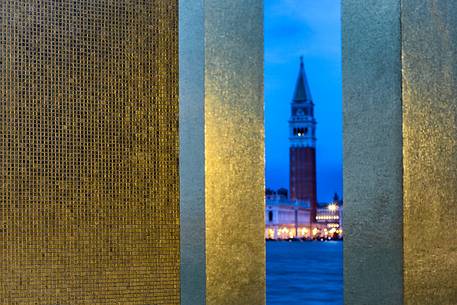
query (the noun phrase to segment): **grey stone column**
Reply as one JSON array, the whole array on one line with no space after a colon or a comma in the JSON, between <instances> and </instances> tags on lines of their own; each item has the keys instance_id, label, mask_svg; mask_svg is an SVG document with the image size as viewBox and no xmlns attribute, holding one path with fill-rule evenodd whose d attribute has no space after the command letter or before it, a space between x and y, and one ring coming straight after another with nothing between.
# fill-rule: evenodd
<instances>
[{"instance_id":1,"label":"grey stone column","mask_svg":"<svg viewBox=\"0 0 457 305\"><path fill-rule=\"evenodd\" d=\"M181 305L207 304L212 305L237 304L261 305L265 303L264 180L263 75L263 8L261 0L182 0L180 4L180 123L181 233Z\"/></svg>"},{"instance_id":2,"label":"grey stone column","mask_svg":"<svg viewBox=\"0 0 457 305\"><path fill-rule=\"evenodd\" d=\"M345 205L345 303L349 305L408 304L414 305L457 304L457 283L454 278L457 271L456 243L455 239L457 181L457 91L456 86L457 64L457 3L451 0L387 0L383 1L343 0L344 159Z\"/></svg>"},{"instance_id":3,"label":"grey stone column","mask_svg":"<svg viewBox=\"0 0 457 305\"><path fill-rule=\"evenodd\" d=\"M344 220L345 236L344 247L345 305L402 305L402 143L401 65L400 22L400 0L343 0L343 83L344 151L344 193L345 199Z\"/></svg>"}]
</instances>

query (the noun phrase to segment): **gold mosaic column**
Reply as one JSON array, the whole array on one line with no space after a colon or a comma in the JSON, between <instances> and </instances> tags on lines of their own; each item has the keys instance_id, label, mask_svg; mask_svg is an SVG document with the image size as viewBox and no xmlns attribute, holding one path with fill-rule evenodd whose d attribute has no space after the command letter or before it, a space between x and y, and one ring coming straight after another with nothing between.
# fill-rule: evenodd
<instances>
[{"instance_id":1,"label":"gold mosaic column","mask_svg":"<svg viewBox=\"0 0 457 305\"><path fill-rule=\"evenodd\" d=\"M181 253L182 257L181 274L181 296L183 305L197 305L201 304L216 305L261 305L265 303L264 186L263 69L263 8L261 0L236 0L232 1L214 0L185 0L180 2L180 102L182 111L180 123L181 145Z\"/></svg>"},{"instance_id":2,"label":"gold mosaic column","mask_svg":"<svg viewBox=\"0 0 457 305\"><path fill-rule=\"evenodd\" d=\"M457 305L457 243L455 238L457 218L457 82L457 3L452 0L389 0L383 1L343 0L344 97L345 223L345 302L349 305L401 305Z\"/></svg>"},{"instance_id":3,"label":"gold mosaic column","mask_svg":"<svg viewBox=\"0 0 457 305\"><path fill-rule=\"evenodd\" d=\"M2 0L0 6L0 291L0 304L18 305L83 304L179 304L179 210L178 139L178 16L177 1L76 0L72 1L37 0Z\"/></svg>"},{"instance_id":4,"label":"gold mosaic column","mask_svg":"<svg viewBox=\"0 0 457 305\"><path fill-rule=\"evenodd\" d=\"M402 0L402 48L403 70L403 131L404 143L403 147L404 189L404 265L405 305L457 305L457 169L457 2L452 0L424 0L420 1Z\"/></svg>"}]
</instances>

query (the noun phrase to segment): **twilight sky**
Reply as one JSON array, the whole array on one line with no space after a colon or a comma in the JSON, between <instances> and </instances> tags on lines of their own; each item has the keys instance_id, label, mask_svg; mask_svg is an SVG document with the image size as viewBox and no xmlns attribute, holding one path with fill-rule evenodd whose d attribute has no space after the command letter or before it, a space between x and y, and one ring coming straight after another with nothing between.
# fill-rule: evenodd
<instances>
[{"instance_id":1,"label":"twilight sky","mask_svg":"<svg viewBox=\"0 0 457 305\"><path fill-rule=\"evenodd\" d=\"M266 134L266 186L275 189L289 186L289 163L288 120L290 116L290 106L299 66L299 57L303 55L307 75L315 106L315 114L317 122L317 182L319 202L330 201L335 191L342 195L342 104L341 53L340 0L265 0L265 112Z\"/></svg>"}]
</instances>

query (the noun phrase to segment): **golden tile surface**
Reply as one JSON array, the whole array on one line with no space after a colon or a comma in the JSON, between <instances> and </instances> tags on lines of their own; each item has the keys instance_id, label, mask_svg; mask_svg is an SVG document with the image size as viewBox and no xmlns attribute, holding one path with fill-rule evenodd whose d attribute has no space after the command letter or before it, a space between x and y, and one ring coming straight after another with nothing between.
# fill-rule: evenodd
<instances>
[{"instance_id":1,"label":"golden tile surface","mask_svg":"<svg viewBox=\"0 0 457 305\"><path fill-rule=\"evenodd\" d=\"M206 305L265 305L265 269L264 172L263 62L263 11L262 0L235 0L231 1L207 0L205 4L205 141L206 277Z\"/></svg>"},{"instance_id":2,"label":"golden tile surface","mask_svg":"<svg viewBox=\"0 0 457 305\"><path fill-rule=\"evenodd\" d=\"M65 0L1 0L0 19L0 304L22 305L29 304L179 304L179 209L178 136L177 1Z\"/></svg>"},{"instance_id":3,"label":"golden tile surface","mask_svg":"<svg viewBox=\"0 0 457 305\"><path fill-rule=\"evenodd\" d=\"M457 208L457 59L457 2L450 0L426 0L420 1L402 0L402 48L403 70L403 128L404 144L403 148L404 168L404 305L457 305L457 244L456 240Z\"/></svg>"}]
</instances>

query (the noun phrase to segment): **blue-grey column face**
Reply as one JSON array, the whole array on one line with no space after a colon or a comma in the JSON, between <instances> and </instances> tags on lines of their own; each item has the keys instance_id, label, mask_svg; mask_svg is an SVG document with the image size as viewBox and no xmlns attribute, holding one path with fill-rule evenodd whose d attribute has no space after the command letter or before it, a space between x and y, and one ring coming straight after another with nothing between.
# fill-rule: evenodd
<instances>
[{"instance_id":1,"label":"blue-grey column face","mask_svg":"<svg viewBox=\"0 0 457 305\"><path fill-rule=\"evenodd\" d=\"M403 72L404 188L404 253L405 271L404 276L406 305L432 305L457 304L457 243L456 239L457 207L457 2L453 0L402 0L402 46Z\"/></svg>"},{"instance_id":2,"label":"blue-grey column face","mask_svg":"<svg viewBox=\"0 0 457 305\"><path fill-rule=\"evenodd\" d=\"M402 127L400 25L400 0L343 0L343 73L344 159L344 185L345 207L344 216L345 238L344 247L345 305L402 305L403 284L402 269Z\"/></svg>"},{"instance_id":3,"label":"blue-grey column face","mask_svg":"<svg viewBox=\"0 0 457 305\"><path fill-rule=\"evenodd\" d=\"M204 37L205 33L204 24L204 0L181 0L179 4L179 63L180 129L180 224L181 231L180 238L181 268L180 272L181 294L181 305L194 305L205 304L206 290L205 218L205 178L204 111L205 79Z\"/></svg>"},{"instance_id":4,"label":"blue-grey column face","mask_svg":"<svg viewBox=\"0 0 457 305\"><path fill-rule=\"evenodd\" d=\"M264 185L263 71L263 8L261 0L182 0L180 4L180 110L181 157L180 161L181 191L181 303L185 305L207 304L212 305L237 304L261 305L265 304Z\"/></svg>"}]
</instances>

